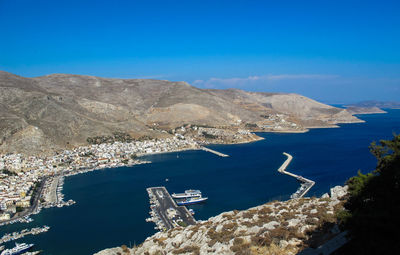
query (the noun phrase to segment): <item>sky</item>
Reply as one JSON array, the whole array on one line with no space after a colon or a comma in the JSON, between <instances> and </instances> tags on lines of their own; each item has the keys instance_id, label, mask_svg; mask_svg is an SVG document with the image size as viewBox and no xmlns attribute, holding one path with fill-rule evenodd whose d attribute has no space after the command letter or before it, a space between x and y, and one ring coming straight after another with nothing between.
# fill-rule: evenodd
<instances>
[{"instance_id":1,"label":"sky","mask_svg":"<svg viewBox=\"0 0 400 255\"><path fill-rule=\"evenodd\" d=\"M350 103L365 100L400 100L400 1L323 1L250 1L195 0L173 1L143 1L59 0L55 1L27 0L0 0L0 70L27 77L33 77L56 73L65 73L117 78L145 78L187 82L199 88L235 88L254 91L298 93L326 103Z\"/></svg>"}]
</instances>

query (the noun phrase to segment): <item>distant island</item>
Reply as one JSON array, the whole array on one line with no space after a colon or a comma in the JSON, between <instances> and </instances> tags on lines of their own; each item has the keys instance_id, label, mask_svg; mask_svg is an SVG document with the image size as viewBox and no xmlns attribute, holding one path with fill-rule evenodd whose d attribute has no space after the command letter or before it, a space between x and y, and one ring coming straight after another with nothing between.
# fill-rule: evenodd
<instances>
[{"instance_id":1,"label":"distant island","mask_svg":"<svg viewBox=\"0 0 400 255\"><path fill-rule=\"evenodd\" d=\"M368 108L375 107L383 109L400 109L400 102L392 101L377 101L371 100L369 101L363 101L358 103L347 105L347 107L359 107Z\"/></svg>"},{"instance_id":2,"label":"distant island","mask_svg":"<svg viewBox=\"0 0 400 255\"><path fill-rule=\"evenodd\" d=\"M363 101L358 103L346 105L345 106L348 112L352 114L370 114L385 113L387 112L382 109L400 109L400 102L390 101L375 101L372 100L368 101Z\"/></svg>"},{"instance_id":3,"label":"distant island","mask_svg":"<svg viewBox=\"0 0 400 255\"><path fill-rule=\"evenodd\" d=\"M350 106L346 108L348 112L349 112L352 114L372 114L387 113L387 112L377 107L364 107Z\"/></svg>"}]
</instances>

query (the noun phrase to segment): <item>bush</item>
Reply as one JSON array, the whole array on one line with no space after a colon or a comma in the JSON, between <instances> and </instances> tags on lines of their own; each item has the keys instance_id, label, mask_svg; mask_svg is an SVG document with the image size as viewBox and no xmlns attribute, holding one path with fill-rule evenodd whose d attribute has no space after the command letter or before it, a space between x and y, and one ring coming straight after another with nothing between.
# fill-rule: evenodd
<instances>
[{"instance_id":1,"label":"bush","mask_svg":"<svg viewBox=\"0 0 400 255\"><path fill-rule=\"evenodd\" d=\"M400 135L395 135L392 140L380 141L379 145L372 143L370 147L371 152L377 159L377 165L375 170L371 173L367 174L363 174L359 171L357 176L350 178L347 182L349 189L349 199L344 205L347 211L343 211L338 214L339 219L344 227L350 231L351 241L342 252L345 254L391 254L396 250L400 250L400 235L398 235L398 226L400 226Z\"/></svg>"},{"instance_id":2,"label":"bush","mask_svg":"<svg viewBox=\"0 0 400 255\"><path fill-rule=\"evenodd\" d=\"M130 251L129 249L126 245L122 245L121 248L122 249L124 253L128 253L129 255Z\"/></svg>"},{"instance_id":3,"label":"bush","mask_svg":"<svg viewBox=\"0 0 400 255\"><path fill-rule=\"evenodd\" d=\"M268 233L263 236L256 235L251 237L251 243L255 246L269 246L271 244L272 240L272 239Z\"/></svg>"},{"instance_id":4,"label":"bush","mask_svg":"<svg viewBox=\"0 0 400 255\"><path fill-rule=\"evenodd\" d=\"M208 133L204 131L202 133L205 138L210 139L216 139L219 137Z\"/></svg>"},{"instance_id":5,"label":"bush","mask_svg":"<svg viewBox=\"0 0 400 255\"><path fill-rule=\"evenodd\" d=\"M6 168L3 168L1 171L1 173L5 174L9 176L16 176L17 174L16 173L11 171Z\"/></svg>"},{"instance_id":6,"label":"bush","mask_svg":"<svg viewBox=\"0 0 400 255\"><path fill-rule=\"evenodd\" d=\"M171 253L176 254L190 253L195 254L200 254L200 248L197 246L192 245L190 246L186 246L182 248L173 250L173 252Z\"/></svg>"}]
</instances>

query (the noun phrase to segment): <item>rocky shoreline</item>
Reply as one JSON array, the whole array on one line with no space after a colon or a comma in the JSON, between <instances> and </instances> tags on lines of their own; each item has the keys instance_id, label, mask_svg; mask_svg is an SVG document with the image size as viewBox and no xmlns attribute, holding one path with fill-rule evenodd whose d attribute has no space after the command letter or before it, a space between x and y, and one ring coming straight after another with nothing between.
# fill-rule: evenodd
<instances>
[{"instance_id":1,"label":"rocky shoreline","mask_svg":"<svg viewBox=\"0 0 400 255\"><path fill-rule=\"evenodd\" d=\"M205 221L200 221L195 225L184 228L180 227L172 229L166 232L159 232L148 238L138 246L129 248L125 245L100 251L94 255L119 255L124 254L128 255L145 254L149 255L162 254L296 254L303 249L317 245L314 240L316 236L324 236L324 240L332 238L340 233L336 223L336 213L341 209L347 194L347 187L338 186L331 189L330 195L326 194L319 198L301 198L284 201L275 201L241 211L236 210L222 213ZM323 229L328 224L329 228Z\"/></svg>"}]
</instances>

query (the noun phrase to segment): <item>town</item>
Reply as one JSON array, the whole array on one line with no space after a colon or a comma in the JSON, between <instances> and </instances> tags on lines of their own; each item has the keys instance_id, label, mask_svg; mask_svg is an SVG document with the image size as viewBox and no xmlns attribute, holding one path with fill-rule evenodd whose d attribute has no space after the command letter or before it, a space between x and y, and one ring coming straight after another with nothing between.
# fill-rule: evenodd
<instances>
[{"instance_id":1,"label":"town","mask_svg":"<svg viewBox=\"0 0 400 255\"><path fill-rule=\"evenodd\" d=\"M64 176L68 176L95 170L99 169L135 165L149 162L137 158L143 155L157 153L178 151L190 149L199 149L200 147L194 140L177 134L173 138L157 139L142 141L121 142L94 144L56 153L52 156L33 156L25 157L20 154L12 154L0 155L0 225L8 224L10 223L31 221L29 215L37 213L42 209L55 206L60 207L74 204L73 200L65 201L62 192L62 188Z\"/></svg>"}]
</instances>

